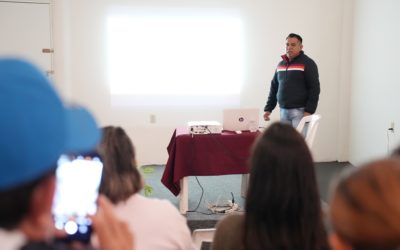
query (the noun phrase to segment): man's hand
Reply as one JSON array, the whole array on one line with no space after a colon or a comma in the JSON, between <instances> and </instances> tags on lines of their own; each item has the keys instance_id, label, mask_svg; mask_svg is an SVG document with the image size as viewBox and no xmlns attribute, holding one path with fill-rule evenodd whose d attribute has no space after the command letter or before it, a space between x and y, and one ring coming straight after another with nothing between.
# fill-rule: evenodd
<instances>
[{"instance_id":1,"label":"man's hand","mask_svg":"<svg viewBox=\"0 0 400 250\"><path fill-rule=\"evenodd\" d=\"M266 111L264 114L264 119L265 121L269 121L270 119L270 117L269 117L271 113L271 112Z\"/></svg>"},{"instance_id":2,"label":"man's hand","mask_svg":"<svg viewBox=\"0 0 400 250\"><path fill-rule=\"evenodd\" d=\"M100 247L103 250L133 250L133 241L134 243L133 235L130 231L127 224L121 221L114 215L112 205L110 201L104 196L100 194L98 201L98 210L96 214L92 217L93 227L97 235Z\"/></svg>"}]
</instances>

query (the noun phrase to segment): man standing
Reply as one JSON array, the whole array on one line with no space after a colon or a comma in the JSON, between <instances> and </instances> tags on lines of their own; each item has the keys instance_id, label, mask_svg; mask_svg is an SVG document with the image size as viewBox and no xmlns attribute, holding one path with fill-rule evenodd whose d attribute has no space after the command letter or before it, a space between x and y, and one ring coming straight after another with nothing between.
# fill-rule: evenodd
<instances>
[{"instance_id":1,"label":"man standing","mask_svg":"<svg viewBox=\"0 0 400 250\"><path fill-rule=\"evenodd\" d=\"M319 99L320 87L318 71L316 63L302 51L303 46L301 35L290 33L286 39L286 54L282 55L282 60L278 65L271 83L269 95L264 111L264 120L270 120L270 115L278 101L280 108L280 115L281 121L291 124L296 128L303 116L307 116L315 112Z\"/></svg>"}]
</instances>

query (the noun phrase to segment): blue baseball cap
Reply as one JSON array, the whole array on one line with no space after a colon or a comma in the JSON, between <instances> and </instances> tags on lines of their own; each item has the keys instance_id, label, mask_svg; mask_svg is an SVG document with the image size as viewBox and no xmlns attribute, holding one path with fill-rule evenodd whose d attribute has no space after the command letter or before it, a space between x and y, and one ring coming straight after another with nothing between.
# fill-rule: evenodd
<instances>
[{"instance_id":1,"label":"blue baseball cap","mask_svg":"<svg viewBox=\"0 0 400 250\"><path fill-rule=\"evenodd\" d=\"M76 106L66 106L57 94L49 80L37 67L24 60L11 58L2 58L0 62L0 191L7 190L27 183L40 177L56 167L57 160L62 153L73 153L89 151L95 148L100 139L100 131L93 116L84 108Z\"/></svg>"}]
</instances>

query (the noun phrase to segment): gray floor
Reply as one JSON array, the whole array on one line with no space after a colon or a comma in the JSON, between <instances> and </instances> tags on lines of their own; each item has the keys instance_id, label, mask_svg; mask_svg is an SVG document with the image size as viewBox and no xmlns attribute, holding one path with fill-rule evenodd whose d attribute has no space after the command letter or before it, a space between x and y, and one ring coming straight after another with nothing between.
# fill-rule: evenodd
<instances>
[{"instance_id":1,"label":"gray floor","mask_svg":"<svg viewBox=\"0 0 400 250\"><path fill-rule=\"evenodd\" d=\"M218 220L222 218L223 214L212 214L208 207L211 204L222 204L232 199L232 193L235 200L239 205L239 211L243 211L244 199L240 196L241 180L241 175L226 175L222 176L204 176L196 177L189 177L189 210L195 210L195 212L187 212L188 225L192 229L213 227ZM178 208L179 199L172 194L161 182L161 177L164 170L164 165L153 165L142 167L146 184L153 188L153 192L149 197L168 199ZM328 198L329 187L332 180L343 168L350 166L349 163L328 162L316 163L316 171L321 199L326 202Z\"/></svg>"}]
</instances>

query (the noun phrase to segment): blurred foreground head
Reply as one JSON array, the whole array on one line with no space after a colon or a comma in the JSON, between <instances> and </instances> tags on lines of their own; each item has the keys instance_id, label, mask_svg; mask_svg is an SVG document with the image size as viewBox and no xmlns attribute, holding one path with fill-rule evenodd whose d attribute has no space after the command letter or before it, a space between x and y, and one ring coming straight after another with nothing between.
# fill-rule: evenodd
<instances>
[{"instance_id":1,"label":"blurred foreground head","mask_svg":"<svg viewBox=\"0 0 400 250\"><path fill-rule=\"evenodd\" d=\"M352 171L343 173L332 192L330 206L330 218L333 231L330 237L331 246L334 249L373 250L393 250L400 249L400 159L391 158L374 161L354 169Z\"/></svg>"},{"instance_id":2,"label":"blurred foreground head","mask_svg":"<svg viewBox=\"0 0 400 250\"><path fill-rule=\"evenodd\" d=\"M42 71L32 64L24 60L12 58L0 58L0 193L0 228L15 229L27 221L40 220L42 215L51 221L51 205L54 188L54 172L57 160L62 153L89 151L96 146L100 138L100 132L92 115L84 108L67 106L59 97L48 78L44 75ZM37 229L33 230L34 234L42 230L38 224L45 225L37 221ZM46 187L43 183L49 183Z\"/></svg>"}]
</instances>

